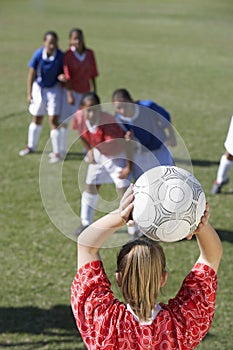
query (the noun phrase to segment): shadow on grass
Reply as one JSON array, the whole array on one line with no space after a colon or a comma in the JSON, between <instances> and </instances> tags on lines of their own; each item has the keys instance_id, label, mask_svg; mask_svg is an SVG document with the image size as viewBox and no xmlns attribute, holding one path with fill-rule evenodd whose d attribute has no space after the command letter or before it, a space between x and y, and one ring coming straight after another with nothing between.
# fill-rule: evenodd
<instances>
[{"instance_id":1,"label":"shadow on grass","mask_svg":"<svg viewBox=\"0 0 233 350\"><path fill-rule=\"evenodd\" d=\"M34 341L29 338L29 342L24 341L20 342L11 341L7 340L7 343L0 342L0 348L13 348L20 349L20 347L31 346L31 349L41 348L43 346L48 346L48 344L54 345L57 343L77 343L76 349L83 350L87 348L80 344L82 341L81 337L77 330L73 315L70 307L66 305L56 305L50 309L43 309L31 306L25 307L0 307L0 334L9 334L9 340L10 334L27 334L30 338L30 335L39 335L46 336L46 339L42 340L36 340Z\"/></svg>"},{"instance_id":2,"label":"shadow on grass","mask_svg":"<svg viewBox=\"0 0 233 350\"><path fill-rule=\"evenodd\" d=\"M224 230L216 228L215 230L216 230L222 242L223 241L227 241L231 243L233 243L233 231L228 230Z\"/></svg>"},{"instance_id":3,"label":"shadow on grass","mask_svg":"<svg viewBox=\"0 0 233 350\"><path fill-rule=\"evenodd\" d=\"M219 160L217 161L207 160L195 159L191 159L191 162L193 166L208 167L219 165ZM175 158L175 162L180 164L189 165L190 163L190 162L184 159L179 158Z\"/></svg>"},{"instance_id":4,"label":"shadow on grass","mask_svg":"<svg viewBox=\"0 0 233 350\"><path fill-rule=\"evenodd\" d=\"M65 158L65 160L83 160L84 156L85 155L81 152L68 152Z\"/></svg>"},{"instance_id":5,"label":"shadow on grass","mask_svg":"<svg viewBox=\"0 0 233 350\"><path fill-rule=\"evenodd\" d=\"M20 110L22 111L13 112L0 117L0 122L2 122L11 118L18 117L20 116L21 118L21 115L25 114L28 112L25 110Z\"/></svg>"}]
</instances>

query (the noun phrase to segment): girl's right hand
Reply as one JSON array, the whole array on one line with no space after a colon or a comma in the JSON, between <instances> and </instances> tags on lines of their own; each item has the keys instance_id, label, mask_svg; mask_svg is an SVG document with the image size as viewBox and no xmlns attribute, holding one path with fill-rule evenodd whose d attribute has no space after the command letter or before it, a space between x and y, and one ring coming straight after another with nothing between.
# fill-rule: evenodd
<instances>
[{"instance_id":1,"label":"girl's right hand","mask_svg":"<svg viewBox=\"0 0 233 350\"><path fill-rule=\"evenodd\" d=\"M30 104L31 103L33 99L32 100L32 95L30 92L27 96L27 102Z\"/></svg>"},{"instance_id":2,"label":"girl's right hand","mask_svg":"<svg viewBox=\"0 0 233 350\"><path fill-rule=\"evenodd\" d=\"M75 101L73 96L71 92L70 94L67 95L67 99L69 104L72 105L74 105Z\"/></svg>"},{"instance_id":3,"label":"girl's right hand","mask_svg":"<svg viewBox=\"0 0 233 350\"><path fill-rule=\"evenodd\" d=\"M209 205L210 204L206 203L206 208L204 213L198 226L195 231L190 234L186 237L186 239L191 240L193 235L198 233L202 231L202 230L205 226L206 224L207 226L210 215L209 206Z\"/></svg>"},{"instance_id":4,"label":"girl's right hand","mask_svg":"<svg viewBox=\"0 0 233 350\"><path fill-rule=\"evenodd\" d=\"M134 197L133 188L133 184L131 184L124 194L120 202L120 204L119 208L121 217L125 222L129 226L136 224L132 218L132 214Z\"/></svg>"}]
</instances>

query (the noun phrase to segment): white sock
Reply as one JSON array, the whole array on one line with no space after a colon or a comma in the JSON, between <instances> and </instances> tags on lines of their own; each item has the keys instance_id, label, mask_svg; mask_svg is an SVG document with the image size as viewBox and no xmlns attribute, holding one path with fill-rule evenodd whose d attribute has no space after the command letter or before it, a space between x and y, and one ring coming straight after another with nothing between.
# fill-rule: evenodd
<instances>
[{"instance_id":1,"label":"white sock","mask_svg":"<svg viewBox=\"0 0 233 350\"><path fill-rule=\"evenodd\" d=\"M28 147L34 151L37 149L37 146L40 134L42 129L42 125L39 125L33 122L31 122L28 129Z\"/></svg>"},{"instance_id":2,"label":"white sock","mask_svg":"<svg viewBox=\"0 0 233 350\"><path fill-rule=\"evenodd\" d=\"M93 221L94 217L94 213L98 200L98 194L92 194L85 191L84 191L82 195L81 206L81 222L83 226L90 225Z\"/></svg>"},{"instance_id":3,"label":"white sock","mask_svg":"<svg viewBox=\"0 0 233 350\"><path fill-rule=\"evenodd\" d=\"M60 129L60 150L61 154L64 154L64 156L67 152L67 144L68 132L69 132L68 128L62 127Z\"/></svg>"},{"instance_id":4,"label":"white sock","mask_svg":"<svg viewBox=\"0 0 233 350\"><path fill-rule=\"evenodd\" d=\"M60 140L60 129L52 129L50 132L50 136L51 140L53 153L56 155L59 155L60 153L60 144L59 146Z\"/></svg>"},{"instance_id":5,"label":"white sock","mask_svg":"<svg viewBox=\"0 0 233 350\"><path fill-rule=\"evenodd\" d=\"M136 224L133 226L128 226L127 228L129 236L130 235L134 235L137 231L138 233L138 228Z\"/></svg>"},{"instance_id":6,"label":"white sock","mask_svg":"<svg viewBox=\"0 0 233 350\"><path fill-rule=\"evenodd\" d=\"M228 160L225 154L223 155L222 155L219 166L217 174L217 180L216 180L218 184L221 184L228 179L230 170L233 165L233 161Z\"/></svg>"}]
</instances>

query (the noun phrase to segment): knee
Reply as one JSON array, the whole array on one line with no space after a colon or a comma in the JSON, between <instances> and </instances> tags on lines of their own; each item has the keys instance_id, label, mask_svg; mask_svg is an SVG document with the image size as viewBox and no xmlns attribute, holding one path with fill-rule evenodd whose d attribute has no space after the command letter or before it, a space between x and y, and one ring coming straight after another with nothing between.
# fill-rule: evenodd
<instances>
[{"instance_id":1,"label":"knee","mask_svg":"<svg viewBox=\"0 0 233 350\"><path fill-rule=\"evenodd\" d=\"M33 117L33 122L37 125L41 125L43 120L43 117L41 116L39 117Z\"/></svg>"},{"instance_id":2,"label":"knee","mask_svg":"<svg viewBox=\"0 0 233 350\"><path fill-rule=\"evenodd\" d=\"M227 152L225 153L227 160L233 161L233 155L231 155L231 154Z\"/></svg>"},{"instance_id":3,"label":"knee","mask_svg":"<svg viewBox=\"0 0 233 350\"><path fill-rule=\"evenodd\" d=\"M101 185L92 185L86 184L86 186L85 190L87 193L94 194L98 194L98 193L100 186Z\"/></svg>"},{"instance_id":4,"label":"knee","mask_svg":"<svg viewBox=\"0 0 233 350\"><path fill-rule=\"evenodd\" d=\"M57 116L53 116L55 117L49 117L49 122L51 130L52 129L56 129L59 125L59 121Z\"/></svg>"}]
</instances>

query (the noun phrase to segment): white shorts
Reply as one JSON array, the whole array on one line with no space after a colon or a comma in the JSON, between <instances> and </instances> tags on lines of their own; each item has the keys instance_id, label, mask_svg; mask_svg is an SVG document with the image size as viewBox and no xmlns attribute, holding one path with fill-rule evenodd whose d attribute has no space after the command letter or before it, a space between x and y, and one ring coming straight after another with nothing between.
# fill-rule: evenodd
<instances>
[{"instance_id":1,"label":"white shorts","mask_svg":"<svg viewBox=\"0 0 233 350\"><path fill-rule=\"evenodd\" d=\"M124 188L128 187L130 183L128 179L120 179L119 176L120 171L126 166L126 162L124 154L120 154L112 158L106 156L102 154L94 147L94 158L97 164L89 164L86 179L86 184L91 185L98 185L112 183L116 184L116 188Z\"/></svg>"},{"instance_id":2,"label":"white shorts","mask_svg":"<svg viewBox=\"0 0 233 350\"><path fill-rule=\"evenodd\" d=\"M145 171L157 166L168 165L174 165L174 161L168 149L165 145L162 145L159 149L151 151L147 150L147 149L142 147L135 151L133 161L132 172L132 176L135 182Z\"/></svg>"},{"instance_id":3,"label":"white shorts","mask_svg":"<svg viewBox=\"0 0 233 350\"><path fill-rule=\"evenodd\" d=\"M79 109L80 105L81 97L82 99L83 94L72 91L72 94L74 98L74 105L70 105L67 100L67 90L68 89L64 88L62 90L62 104L60 116L60 121L61 123L66 121L66 119L73 116L75 112ZM68 122L70 119L67 120L67 121Z\"/></svg>"},{"instance_id":4,"label":"white shorts","mask_svg":"<svg viewBox=\"0 0 233 350\"><path fill-rule=\"evenodd\" d=\"M46 114L50 116L60 115L61 105L61 97L62 89L59 82L54 87L45 88L41 88L36 81L35 83L34 81L32 88L32 101L29 106L29 112L34 116L42 116Z\"/></svg>"},{"instance_id":5,"label":"white shorts","mask_svg":"<svg viewBox=\"0 0 233 350\"><path fill-rule=\"evenodd\" d=\"M232 116L230 124L228 131L228 132L224 145L228 153L231 153L229 154L233 155L233 116Z\"/></svg>"}]
</instances>

